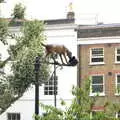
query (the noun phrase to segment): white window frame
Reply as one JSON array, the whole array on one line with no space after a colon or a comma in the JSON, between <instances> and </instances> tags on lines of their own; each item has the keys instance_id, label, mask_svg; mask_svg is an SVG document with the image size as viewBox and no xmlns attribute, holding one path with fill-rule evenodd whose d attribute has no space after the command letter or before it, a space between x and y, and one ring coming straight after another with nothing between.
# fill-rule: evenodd
<instances>
[{"instance_id":1,"label":"white window frame","mask_svg":"<svg viewBox=\"0 0 120 120\"><path fill-rule=\"evenodd\" d=\"M46 96L50 95L48 96L50 96L54 95L54 91L55 93L54 88L54 80L53 75L50 80L47 82L46 83L45 85L44 83L44 94ZM55 83L56 81L56 87L55 85L56 89L56 96L58 93L58 82L57 77L56 75L56 79ZM52 89L53 90L50 90L50 86ZM47 95L45 92L49 93ZM46 87L48 89L46 90L45 89ZM49 83L52 82L52 84ZM51 91L52 94L50 94Z\"/></svg>"},{"instance_id":2,"label":"white window frame","mask_svg":"<svg viewBox=\"0 0 120 120\"><path fill-rule=\"evenodd\" d=\"M117 56L120 56L120 54L117 54L117 50L120 49L120 47L116 47L115 50L115 63L120 63L120 61L117 61Z\"/></svg>"},{"instance_id":3,"label":"white window frame","mask_svg":"<svg viewBox=\"0 0 120 120\"><path fill-rule=\"evenodd\" d=\"M115 95L119 96L120 95L120 91L118 94L117 86L118 84L117 80L117 76L120 75L120 73L116 73L118 74L115 74ZM119 84L120 86L120 83Z\"/></svg>"},{"instance_id":4,"label":"white window frame","mask_svg":"<svg viewBox=\"0 0 120 120\"><path fill-rule=\"evenodd\" d=\"M14 114L19 115L20 119L18 119L16 118L15 120L21 120L21 116L20 113L15 112L15 113L10 112L12 113L7 113L7 120L13 120L12 118L8 119L8 115L11 114L11 115Z\"/></svg>"},{"instance_id":5,"label":"white window frame","mask_svg":"<svg viewBox=\"0 0 120 120\"><path fill-rule=\"evenodd\" d=\"M105 85L104 74L93 74L95 75L91 75L90 78L91 82L90 83L90 96L105 96ZM97 92L93 93L92 90L92 77L94 76L103 76L103 85L102 83L103 87L103 92ZM97 83L96 85L98 85ZM100 85L100 84L99 83L99 85Z\"/></svg>"},{"instance_id":6,"label":"white window frame","mask_svg":"<svg viewBox=\"0 0 120 120\"><path fill-rule=\"evenodd\" d=\"M119 118L120 120L120 117L117 116L120 115L120 111L118 112L116 112L116 118Z\"/></svg>"},{"instance_id":7,"label":"white window frame","mask_svg":"<svg viewBox=\"0 0 120 120\"><path fill-rule=\"evenodd\" d=\"M95 48L90 48L90 65L91 65L104 64L104 48L102 47L93 47ZM92 50L94 49L103 49L103 55L99 56L92 56ZM103 58L103 61L101 62L92 62L92 58Z\"/></svg>"}]
</instances>

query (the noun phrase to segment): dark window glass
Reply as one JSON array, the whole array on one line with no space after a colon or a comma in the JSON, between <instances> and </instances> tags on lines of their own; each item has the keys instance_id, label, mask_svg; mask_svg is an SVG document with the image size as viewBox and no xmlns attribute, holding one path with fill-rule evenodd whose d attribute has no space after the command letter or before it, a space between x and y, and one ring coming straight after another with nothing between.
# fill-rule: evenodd
<instances>
[{"instance_id":1,"label":"dark window glass","mask_svg":"<svg viewBox=\"0 0 120 120\"><path fill-rule=\"evenodd\" d=\"M8 116L8 120L11 120L11 114L9 112L7 118Z\"/></svg>"},{"instance_id":2,"label":"dark window glass","mask_svg":"<svg viewBox=\"0 0 120 120\"><path fill-rule=\"evenodd\" d=\"M92 84L103 84L103 76L92 76Z\"/></svg>"},{"instance_id":3,"label":"dark window glass","mask_svg":"<svg viewBox=\"0 0 120 120\"><path fill-rule=\"evenodd\" d=\"M120 56L117 56L117 61L120 61Z\"/></svg>"},{"instance_id":4,"label":"dark window glass","mask_svg":"<svg viewBox=\"0 0 120 120\"><path fill-rule=\"evenodd\" d=\"M54 91L49 91L49 95L54 95Z\"/></svg>"},{"instance_id":5,"label":"dark window glass","mask_svg":"<svg viewBox=\"0 0 120 120\"><path fill-rule=\"evenodd\" d=\"M95 56L102 56L103 54L103 48L94 48L96 49L92 49L92 55Z\"/></svg>"},{"instance_id":6,"label":"dark window glass","mask_svg":"<svg viewBox=\"0 0 120 120\"><path fill-rule=\"evenodd\" d=\"M48 95L48 91L44 91L44 95Z\"/></svg>"},{"instance_id":7,"label":"dark window glass","mask_svg":"<svg viewBox=\"0 0 120 120\"><path fill-rule=\"evenodd\" d=\"M99 93L103 92L103 76L92 76L92 93L98 93L101 92Z\"/></svg>"},{"instance_id":8,"label":"dark window glass","mask_svg":"<svg viewBox=\"0 0 120 120\"><path fill-rule=\"evenodd\" d=\"M103 58L92 58L92 62L103 62Z\"/></svg>"},{"instance_id":9,"label":"dark window glass","mask_svg":"<svg viewBox=\"0 0 120 120\"><path fill-rule=\"evenodd\" d=\"M17 117L18 120L20 120L20 114L18 114Z\"/></svg>"},{"instance_id":10,"label":"dark window glass","mask_svg":"<svg viewBox=\"0 0 120 120\"><path fill-rule=\"evenodd\" d=\"M20 120L20 113L8 113L7 116L8 120Z\"/></svg>"},{"instance_id":11,"label":"dark window glass","mask_svg":"<svg viewBox=\"0 0 120 120\"><path fill-rule=\"evenodd\" d=\"M120 75L117 75L117 92L120 93Z\"/></svg>"},{"instance_id":12,"label":"dark window glass","mask_svg":"<svg viewBox=\"0 0 120 120\"><path fill-rule=\"evenodd\" d=\"M117 50L117 54L120 54L120 49L118 48Z\"/></svg>"},{"instance_id":13,"label":"dark window glass","mask_svg":"<svg viewBox=\"0 0 120 120\"><path fill-rule=\"evenodd\" d=\"M44 87L45 92L47 89L48 91L48 87Z\"/></svg>"},{"instance_id":14,"label":"dark window glass","mask_svg":"<svg viewBox=\"0 0 120 120\"><path fill-rule=\"evenodd\" d=\"M103 92L103 85L92 85L92 93L98 93L101 92L99 93Z\"/></svg>"},{"instance_id":15,"label":"dark window glass","mask_svg":"<svg viewBox=\"0 0 120 120\"><path fill-rule=\"evenodd\" d=\"M12 114L12 120L16 120L16 114Z\"/></svg>"},{"instance_id":16,"label":"dark window glass","mask_svg":"<svg viewBox=\"0 0 120 120\"><path fill-rule=\"evenodd\" d=\"M120 75L117 75L117 83L120 83Z\"/></svg>"},{"instance_id":17,"label":"dark window glass","mask_svg":"<svg viewBox=\"0 0 120 120\"><path fill-rule=\"evenodd\" d=\"M49 90L53 90L54 88L53 87L49 87Z\"/></svg>"}]
</instances>

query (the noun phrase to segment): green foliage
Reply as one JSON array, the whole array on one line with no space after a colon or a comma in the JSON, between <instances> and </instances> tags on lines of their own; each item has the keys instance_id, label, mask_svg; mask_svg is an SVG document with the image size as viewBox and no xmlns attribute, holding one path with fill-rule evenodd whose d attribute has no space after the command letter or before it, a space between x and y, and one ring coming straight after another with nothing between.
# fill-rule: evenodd
<instances>
[{"instance_id":1,"label":"green foliage","mask_svg":"<svg viewBox=\"0 0 120 120\"><path fill-rule=\"evenodd\" d=\"M12 67L13 75L9 76L9 81L12 87L14 87L15 91L16 91L21 94L22 93L24 93L27 88L32 84L34 84L35 80L35 75L34 68L35 58L36 56L40 56L40 61L43 61L43 58L42 58L44 51L43 53L43 48L41 47L41 43L45 38L43 34L44 26L43 28L43 23L39 21L36 20L34 21L25 22L25 23L21 30L22 34L22 36L17 37L16 41L17 41L16 45L15 46L11 46L9 51L11 58L16 62L13 62ZM39 74L39 80L41 83L41 79L43 81L47 79L49 74L48 69L47 71L48 66L44 64L41 64Z\"/></svg>"},{"instance_id":2,"label":"green foliage","mask_svg":"<svg viewBox=\"0 0 120 120\"><path fill-rule=\"evenodd\" d=\"M36 56L40 56L40 61L42 61L44 60L42 56L43 56L43 49L41 45L41 41L42 43L45 39L45 37L43 34L44 26L43 22L35 20L36 21L31 21L25 22L21 29L21 33L18 37L18 35L10 35L16 40L16 44L15 45L11 45L8 51L12 62L11 63L11 68L12 74L8 76L5 76L4 79L6 80L5 84L5 88L4 85L0 86L0 89L2 93L0 95L0 109L1 109L0 113L4 112L12 103L22 96L25 91L33 84L35 83L35 73L34 68L35 58ZM48 79L49 73L48 65L46 64L41 64L39 72L39 83L40 83Z\"/></svg>"},{"instance_id":3,"label":"green foliage","mask_svg":"<svg viewBox=\"0 0 120 120\"><path fill-rule=\"evenodd\" d=\"M0 3L3 3L4 1L5 0L0 0Z\"/></svg>"},{"instance_id":4,"label":"green foliage","mask_svg":"<svg viewBox=\"0 0 120 120\"><path fill-rule=\"evenodd\" d=\"M4 19L0 19L0 42L1 42L5 45L7 45L7 41L6 38L8 34L8 22ZM0 68L3 68L6 64L8 62L9 58L7 58L7 59L3 61L0 59ZM1 72L0 74L1 76Z\"/></svg>"},{"instance_id":5,"label":"green foliage","mask_svg":"<svg viewBox=\"0 0 120 120\"><path fill-rule=\"evenodd\" d=\"M13 103L15 99L18 99L18 95L17 97L14 92L12 91L14 90L9 87L9 83L8 83L7 79L6 79L2 77L0 79L0 114L4 112L10 105L12 103Z\"/></svg>"},{"instance_id":6,"label":"green foliage","mask_svg":"<svg viewBox=\"0 0 120 120\"><path fill-rule=\"evenodd\" d=\"M11 89L10 91L8 83L6 79L4 79L4 72L0 72L0 113L4 112L7 107L8 106L9 106L10 101L12 104L12 98L13 94L11 94ZM0 40L4 45L8 45L7 44L6 38L8 34L8 22L4 19L0 19ZM0 69L3 68L4 68L4 67L8 61L9 59L8 57L7 59L3 61L0 59ZM0 3L5 1L3 0L1 0Z\"/></svg>"},{"instance_id":7,"label":"green foliage","mask_svg":"<svg viewBox=\"0 0 120 120\"><path fill-rule=\"evenodd\" d=\"M0 61L0 68L1 68L5 67L6 63L10 60L10 58L9 56L6 60L2 61Z\"/></svg>"},{"instance_id":8,"label":"green foliage","mask_svg":"<svg viewBox=\"0 0 120 120\"><path fill-rule=\"evenodd\" d=\"M52 120L53 120L54 117L54 120L62 120L63 118L63 111L52 106L46 105L42 105L44 104L40 103L41 108L44 110L46 110L46 113L41 116L37 116L38 120L49 120L47 119ZM35 117L36 117L36 116L35 115Z\"/></svg>"},{"instance_id":9,"label":"green foliage","mask_svg":"<svg viewBox=\"0 0 120 120\"><path fill-rule=\"evenodd\" d=\"M41 108L41 110L42 108L44 112L45 111L43 115L38 116L34 116L37 117L37 120L118 120L110 114L112 113L114 109L110 109L111 111L112 112L109 111L105 112L103 111L99 112L95 112L95 113L91 118L90 115L92 111L92 107L94 104L96 100L96 97L89 97L89 93L90 81L88 81L83 88L79 88L75 87L72 88L72 93L74 97L74 98L71 105L68 107L65 106L65 102L63 101L61 102L64 107L65 108L61 110L61 109L53 107L54 106L40 104ZM108 106L108 105L109 104L105 105Z\"/></svg>"},{"instance_id":10,"label":"green foliage","mask_svg":"<svg viewBox=\"0 0 120 120\"><path fill-rule=\"evenodd\" d=\"M0 19L0 40L3 44L7 44L6 38L8 34L8 22L4 19Z\"/></svg>"},{"instance_id":11,"label":"green foliage","mask_svg":"<svg viewBox=\"0 0 120 120\"><path fill-rule=\"evenodd\" d=\"M12 16L13 16L13 19L24 19L25 11L25 7L21 5L23 4L20 3L18 4L16 4L14 8Z\"/></svg>"}]
</instances>

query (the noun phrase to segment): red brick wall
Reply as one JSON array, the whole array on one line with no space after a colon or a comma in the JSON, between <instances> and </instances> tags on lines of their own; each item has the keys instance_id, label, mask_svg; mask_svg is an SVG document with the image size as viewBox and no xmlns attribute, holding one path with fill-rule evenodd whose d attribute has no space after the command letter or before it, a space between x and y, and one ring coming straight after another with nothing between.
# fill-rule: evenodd
<instances>
[{"instance_id":1,"label":"red brick wall","mask_svg":"<svg viewBox=\"0 0 120 120\"><path fill-rule=\"evenodd\" d=\"M115 95L115 75L116 73L120 73L120 64L116 64L115 61L115 49L116 47L120 47L120 44L95 44L93 45L80 45L80 49L79 53L80 59L80 74L79 72L80 76L80 81L81 87L84 82L83 81L87 79L90 75L97 74L104 74L105 84L105 97L103 97L99 98L104 100L102 100L103 102L106 98L109 99L109 98L112 99L120 98L120 97L116 96ZM90 65L90 48L97 48L95 47L100 47L104 48L104 63L106 64L98 65ZM113 73L109 75L109 72ZM99 101L98 102L99 104Z\"/></svg>"}]
</instances>

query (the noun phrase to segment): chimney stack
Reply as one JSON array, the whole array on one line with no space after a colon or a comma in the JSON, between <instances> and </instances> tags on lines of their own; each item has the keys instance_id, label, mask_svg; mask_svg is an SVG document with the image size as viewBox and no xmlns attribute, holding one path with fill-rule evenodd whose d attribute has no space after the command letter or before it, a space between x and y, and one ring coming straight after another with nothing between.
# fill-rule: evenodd
<instances>
[{"instance_id":1,"label":"chimney stack","mask_svg":"<svg viewBox=\"0 0 120 120\"><path fill-rule=\"evenodd\" d=\"M73 6L72 1L70 4L69 2L69 7L67 15L67 19L74 19L75 15L75 13L73 11Z\"/></svg>"}]
</instances>

